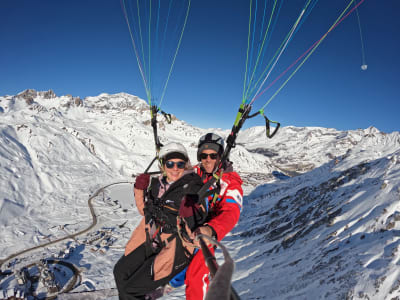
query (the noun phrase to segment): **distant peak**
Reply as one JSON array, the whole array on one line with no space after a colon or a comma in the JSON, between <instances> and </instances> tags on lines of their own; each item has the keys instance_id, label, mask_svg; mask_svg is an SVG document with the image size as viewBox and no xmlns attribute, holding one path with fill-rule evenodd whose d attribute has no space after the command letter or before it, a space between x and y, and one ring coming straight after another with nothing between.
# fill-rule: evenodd
<instances>
[{"instance_id":1,"label":"distant peak","mask_svg":"<svg viewBox=\"0 0 400 300\"><path fill-rule=\"evenodd\" d=\"M38 93L36 90L32 89L27 89L22 92L16 95L23 98L27 100L29 99L27 98L31 98L33 99L37 97Z\"/></svg>"},{"instance_id":2,"label":"distant peak","mask_svg":"<svg viewBox=\"0 0 400 300\"><path fill-rule=\"evenodd\" d=\"M373 126L368 127L366 130L365 128L366 133L380 133L380 130Z\"/></svg>"},{"instance_id":3,"label":"distant peak","mask_svg":"<svg viewBox=\"0 0 400 300\"><path fill-rule=\"evenodd\" d=\"M39 92L34 89L27 89L22 92L16 95L28 101L33 101L35 98L40 97L44 98L45 99L52 99L57 97L53 90L43 91L39 91Z\"/></svg>"}]
</instances>

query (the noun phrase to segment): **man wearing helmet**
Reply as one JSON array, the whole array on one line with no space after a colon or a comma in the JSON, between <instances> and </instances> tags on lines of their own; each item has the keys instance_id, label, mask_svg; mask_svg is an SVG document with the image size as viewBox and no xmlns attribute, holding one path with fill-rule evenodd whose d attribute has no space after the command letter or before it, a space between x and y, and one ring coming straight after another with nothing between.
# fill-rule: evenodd
<instances>
[{"instance_id":1,"label":"man wearing helmet","mask_svg":"<svg viewBox=\"0 0 400 300\"><path fill-rule=\"evenodd\" d=\"M197 159L200 163L194 167L195 171L202 179L205 184L212 177L215 172L220 178L213 188L217 189L213 195L209 196L209 207L208 218L203 226L199 228L200 232L213 236L219 241L223 239L227 233L231 231L238 221L242 207L243 190L241 189L242 181L239 175L234 171L230 162L227 162L223 165L221 170L217 170L222 155L224 150L224 140L219 136L213 133L208 133L200 138L198 145ZM186 299L193 300L204 299L209 283L209 271L205 263L203 255L200 250L195 255L187 270L185 282L186 284Z\"/></svg>"}]
</instances>

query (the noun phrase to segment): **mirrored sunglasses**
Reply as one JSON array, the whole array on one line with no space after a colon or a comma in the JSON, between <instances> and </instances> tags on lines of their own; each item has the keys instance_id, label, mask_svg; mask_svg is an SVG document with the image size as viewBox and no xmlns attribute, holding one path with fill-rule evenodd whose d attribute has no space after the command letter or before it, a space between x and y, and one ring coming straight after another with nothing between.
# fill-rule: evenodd
<instances>
[{"instance_id":1,"label":"mirrored sunglasses","mask_svg":"<svg viewBox=\"0 0 400 300\"><path fill-rule=\"evenodd\" d=\"M211 153L209 154L205 153L201 153L200 156L201 159L207 159L208 155L212 160L216 160L218 156L218 154L216 153Z\"/></svg>"},{"instance_id":2,"label":"mirrored sunglasses","mask_svg":"<svg viewBox=\"0 0 400 300\"><path fill-rule=\"evenodd\" d=\"M187 163L183 161L175 162L171 161L167 161L165 164L166 168L171 169L176 165L178 169L184 169L186 164Z\"/></svg>"}]
</instances>

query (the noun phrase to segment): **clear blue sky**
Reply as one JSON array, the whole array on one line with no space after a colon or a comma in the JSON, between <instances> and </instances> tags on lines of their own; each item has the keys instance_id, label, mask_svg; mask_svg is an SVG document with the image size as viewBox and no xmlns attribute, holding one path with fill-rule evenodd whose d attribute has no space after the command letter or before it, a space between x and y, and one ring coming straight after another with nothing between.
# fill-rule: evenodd
<instances>
[{"instance_id":1,"label":"clear blue sky","mask_svg":"<svg viewBox=\"0 0 400 300\"><path fill-rule=\"evenodd\" d=\"M125 92L146 98L126 24L119 0L0 0L0 95L12 95L28 88L39 90L53 89L57 95L71 94L82 98L99 94ZM332 32L288 84L267 107L266 112L271 119L280 121L282 125L331 127L343 130L365 128L372 125L385 132L398 131L400 106L399 88L400 46L400 0L366 0L359 8L365 46L366 72L359 69L362 63L361 46L356 14L350 16ZM192 5L186 29L173 73L161 108L196 126L231 128L242 96L246 56L249 0L192 0ZM350 0L320 0L281 58L277 71L284 69L324 34ZM286 0L281 14L284 19L289 11L304 4L305 0ZM254 109L261 107L270 97L266 94L255 102ZM263 125L263 118L248 121L246 125ZM278 21L276 31L281 30Z\"/></svg>"}]
</instances>

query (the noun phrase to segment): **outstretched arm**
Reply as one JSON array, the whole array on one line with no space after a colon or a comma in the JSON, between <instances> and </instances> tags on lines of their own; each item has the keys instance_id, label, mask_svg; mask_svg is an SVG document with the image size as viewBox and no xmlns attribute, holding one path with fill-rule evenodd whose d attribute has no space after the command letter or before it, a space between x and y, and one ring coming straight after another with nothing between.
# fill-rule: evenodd
<instances>
[{"instance_id":1,"label":"outstretched arm","mask_svg":"<svg viewBox=\"0 0 400 300\"><path fill-rule=\"evenodd\" d=\"M145 173L138 175L137 177L134 186L134 193L136 205L138 210L140 214L144 216L144 211L143 211L145 203L144 195L144 191L148 188L150 180L150 175Z\"/></svg>"}]
</instances>

